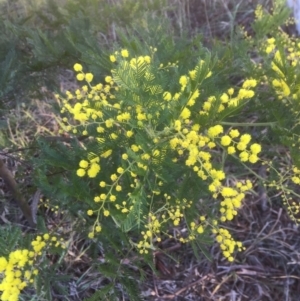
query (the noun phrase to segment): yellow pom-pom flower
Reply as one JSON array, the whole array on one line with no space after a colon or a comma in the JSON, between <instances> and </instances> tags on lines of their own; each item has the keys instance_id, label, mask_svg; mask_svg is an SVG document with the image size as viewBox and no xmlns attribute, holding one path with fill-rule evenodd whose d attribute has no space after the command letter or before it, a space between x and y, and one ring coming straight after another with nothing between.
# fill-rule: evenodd
<instances>
[{"instance_id":1,"label":"yellow pom-pom flower","mask_svg":"<svg viewBox=\"0 0 300 301\"><path fill-rule=\"evenodd\" d=\"M261 152L261 146L259 144L255 143L251 145L250 148L250 149L253 154L257 154Z\"/></svg>"},{"instance_id":2,"label":"yellow pom-pom flower","mask_svg":"<svg viewBox=\"0 0 300 301\"><path fill-rule=\"evenodd\" d=\"M81 177L85 176L86 172L84 169L81 168L77 170L77 176Z\"/></svg>"},{"instance_id":3,"label":"yellow pom-pom flower","mask_svg":"<svg viewBox=\"0 0 300 301\"><path fill-rule=\"evenodd\" d=\"M240 142L241 142L247 145L250 141L251 140L251 136L248 134L243 134L240 138Z\"/></svg>"},{"instance_id":4,"label":"yellow pom-pom flower","mask_svg":"<svg viewBox=\"0 0 300 301\"><path fill-rule=\"evenodd\" d=\"M93 74L91 73L87 73L85 76L85 80L89 83L93 80Z\"/></svg>"},{"instance_id":5,"label":"yellow pom-pom flower","mask_svg":"<svg viewBox=\"0 0 300 301\"><path fill-rule=\"evenodd\" d=\"M86 160L82 160L79 162L79 166L82 168L87 168L89 164Z\"/></svg>"},{"instance_id":6,"label":"yellow pom-pom flower","mask_svg":"<svg viewBox=\"0 0 300 301\"><path fill-rule=\"evenodd\" d=\"M221 140L221 145L226 146L230 145L231 141L231 137L227 135L226 135L222 137Z\"/></svg>"},{"instance_id":7,"label":"yellow pom-pom flower","mask_svg":"<svg viewBox=\"0 0 300 301\"><path fill-rule=\"evenodd\" d=\"M121 56L125 58L129 57L129 53L127 49L122 49L121 52Z\"/></svg>"},{"instance_id":8,"label":"yellow pom-pom flower","mask_svg":"<svg viewBox=\"0 0 300 301\"><path fill-rule=\"evenodd\" d=\"M99 224L98 226L95 227L95 231L97 232L101 232L102 228Z\"/></svg>"},{"instance_id":9,"label":"yellow pom-pom flower","mask_svg":"<svg viewBox=\"0 0 300 301\"><path fill-rule=\"evenodd\" d=\"M239 156L242 162L245 162L249 160L249 154L247 152L243 151L244 152L241 152Z\"/></svg>"},{"instance_id":10,"label":"yellow pom-pom flower","mask_svg":"<svg viewBox=\"0 0 300 301\"><path fill-rule=\"evenodd\" d=\"M186 119L190 117L191 113L191 112L188 108L184 108L181 113L180 116L182 119Z\"/></svg>"},{"instance_id":11,"label":"yellow pom-pom flower","mask_svg":"<svg viewBox=\"0 0 300 301\"><path fill-rule=\"evenodd\" d=\"M110 60L112 63L116 62L116 57L114 55L110 55Z\"/></svg>"},{"instance_id":12,"label":"yellow pom-pom flower","mask_svg":"<svg viewBox=\"0 0 300 301\"><path fill-rule=\"evenodd\" d=\"M78 81L83 81L85 77L84 74L77 74L76 78L77 78Z\"/></svg>"},{"instance_id":13,"label":"yellow pom-pom flower","mask_svg":"<svg viewBox=\"0 0 300 301\"><path fill-rule=\"evenodd\" d=\"M112 195L111 194L109 198L111 202L117 201L116 200L116 196Z\"/></svg>"},{"instance_id":14,"label":"yellow pom-pom flower","mask_svg":"<svg viewBox=\"0 0 300 301\"><path fill-rule=\"evenodd\" d=\"M170 92L164 92L163 95L163 99L167 101L170 101L172 98L172 96Z\"/></svg>"},{"instance_id":15,"label":"yellow pom-pom flower","mask_svg":"<svg viewBox=\"0 0 300 301\"><path fill-rule=\"evenodd\" d=\"M132 131L128 131L127 130L126 135L128 138L132 137L134 133Z\"/></svg>"},{"instance_id":16,"label":"yellow pom-pom flower","mask_svg":"<svg viewBox=\"0 0 300 301\"><path fill-rule=\"evenodd\" d=\"M95 163L92 163L89 169L88 168L88 172L87 172L89 177L92 178L96 177L100 170L101 169L99 164Z\"/></svg>"},{"instance_id":17,"label":"yellow pom-pom flower","mask_svg":"<svg viewBox=\"0 0 300 301\"><path fill-rule=\"evenodd\" d=\"M234 130L233 128L229 133L229 134L232 138L236 138L239 137L240 134L238 130L236 129Z\"/></svg>"},{"instance_id":18,"label":"yellow pom-pom flower","mask_svg":"<svg viewBox=\"0 0 300 301\"><path fill-rule=\"evenodd\" d=\"M73 67L76 72L79 72L83 70L82 65L77 63L73 65L75 66Z\"/></svg>"},{"instance_id":19,"label":"yellow pom-pom flower","mask_svg":"<svg viewBox=\"0 0 300 301\"><path fill-rule=\"evenodd\" d=\"M112 174L111 176L111 180L114 181L116 181L118 177L116 174Z\"/></svg>"},{"instance_id":20,"label":"yellow pom-pom flower","mask_svg":"<svg viewBox=\"0 0 300 301\"><path fill-rule=\"evenodd\" d=\"M123 160L127 160L128 158L128 156L125 152L123 155L122 153L122 158Z\"/></svg>"},{"instance_id":21,"label":"yellow pom-pom flower","mask_svg":"<svg viewBox=\"0 0 300 301\"><path fill-rule=\"evenodd\" d=\"M253 164L257 162L259 158L258 158L256 154L251 154L249 157L249 162Z\"/></svg>"}]
</instances>

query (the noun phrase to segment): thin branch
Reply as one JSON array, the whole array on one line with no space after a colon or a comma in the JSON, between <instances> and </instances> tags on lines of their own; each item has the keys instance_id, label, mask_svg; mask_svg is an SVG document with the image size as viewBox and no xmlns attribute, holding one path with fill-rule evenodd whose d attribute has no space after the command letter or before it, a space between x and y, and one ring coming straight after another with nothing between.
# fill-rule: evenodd
<instances>
[{"instance_id":1,"label":"thin branch","mask_svg":"<svg viewBox=\"0 0 300 301\"><path fill-rule=\"evenodd\" d=\"M31 209L27 202L25 200L18 188L18 186L13 176L9 170L7 168L2 160L0 158L0 177L3 178L3 179L9 190L12 194L18 205L29 223L31 227L35 228L36 227L36 223L35 223L33 218Z\"/></svg>"}]
</instances>

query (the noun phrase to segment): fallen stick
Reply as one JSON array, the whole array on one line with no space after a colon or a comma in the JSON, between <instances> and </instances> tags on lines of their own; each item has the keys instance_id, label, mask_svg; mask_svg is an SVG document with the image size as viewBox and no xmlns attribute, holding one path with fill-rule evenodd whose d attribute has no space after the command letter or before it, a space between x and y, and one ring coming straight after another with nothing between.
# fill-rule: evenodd
<instances>
[{"instance_id":1,"label":"fallen stick","mask_svg":"<svg viewBox=\"0 0 300 301\"><path fill-rule=\"evenodd\" d=\"M1 158L0 160L0 176L4 181L15 200L29 223L31 227L35 228L36 224L33 218L32 212L30 207L20 192L18 188L18 186L12 174L7 168L5 164Z\"/></svg>"}]
</instances>

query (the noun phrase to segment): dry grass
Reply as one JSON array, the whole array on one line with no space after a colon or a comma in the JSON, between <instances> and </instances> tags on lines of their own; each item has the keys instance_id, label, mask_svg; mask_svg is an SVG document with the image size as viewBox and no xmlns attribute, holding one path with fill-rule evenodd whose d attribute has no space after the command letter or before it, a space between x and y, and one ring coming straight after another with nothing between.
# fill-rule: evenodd
<instances>
[{"instance_id":1,"label":"dry grass","mask_svg":"<svg viewBox=\"0 0 300 301\"><path fill-rule=\"evenodd\" d=\"M210 253L214 261L210 262L202 256L198 260L194 255L192 250L182 246L176 251L178 258L184 259L174 270L171 277L157 277L153 276L153 280L148 282L148 300L228 300L232 301L241 300L283 300L287 301L298 300L300 285L300 273L299 269L300 259L300 240L298 226L294 225L281 207L270 206L264 213L255 199L249 198L240 212L238 218L230 225L230 229L236 238L244 242L247 249L243 253L239 254L233 264L228 264L222 257L217 245L211 246Z\"/></svg>"},{"instance_id":2,"label":"dry grass","mask_svg":"<svg viewBox=\"0 0 300 301\"><path fill-rule=\"evenodd\" d=\"M162 243L162 251L153 254L156 268L156 274L149 268L145 267L146 281L140 283L140 289L145 300L207 301L211 300L215 301L224 300L228 301L249 300L254 301L280 300L289 301L298 300L300 285L300 238L299 227L292 222L285 211L277 204L268 204L263 211L258 197L249 196L236 219L228 227L235 238L244 243L246 250L238 254L234 263L228 263L223 257L217 244L210 247L208 251L213 260L208 260L200 251L195 255L194 250L189 246L179 244L169 239ZM52 219L50 213L48 222L49 226L57 229L63 227L70 238L71 245L65 258L66 264L62 273L72 275L68 285L72 287L73 295L70 300L82 300L111 281L94 270L95 262L89 256L91 245L83 239L78 230L72 228L72 223L61 216ZM136 272L137 280L139 276L137 265L141 263L142 258L133 255L123 259L121 263L129 267ZM101 251L101 244L99 250L98 262L105 263L105 253ZM124 293L124 300L128 300Z\"/></svg>"}]
</instances>

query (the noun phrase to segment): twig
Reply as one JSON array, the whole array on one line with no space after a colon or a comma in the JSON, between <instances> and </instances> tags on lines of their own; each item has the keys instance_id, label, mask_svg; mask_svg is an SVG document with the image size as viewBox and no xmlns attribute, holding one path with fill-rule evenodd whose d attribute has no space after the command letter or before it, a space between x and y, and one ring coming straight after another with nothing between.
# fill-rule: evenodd
<instances>
[{"instance_id":1,"label":"twig","mask_svg":"<svg viewBox=\"0 0 300 301\"><path fill-rule=\"evenodd\" d=\"M18 186L13 176L9 170L7 168L2 160L0 158L0 176L4 181L9 189L21 210L24 215L29 223L31 227L35 228L36 227L36 223L34 222L30 206L29 206L20 192L18 188Z\"/></svg>"},{"instance_id":2,"label":"twig","mask_svg":"<svg viewBox=\"0 0 300 301\"><path fill-rule=\"evenodd\" d=\"M42 192L38 189L35 193L33 197L33 199L31 205L31 209L33 221L36 223L37 222L36 219L38 204L40 199L41 193Z\"/></svg>"}]
</instances>

